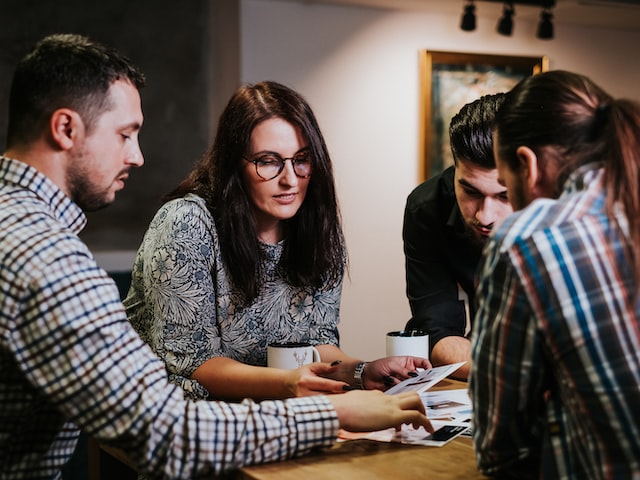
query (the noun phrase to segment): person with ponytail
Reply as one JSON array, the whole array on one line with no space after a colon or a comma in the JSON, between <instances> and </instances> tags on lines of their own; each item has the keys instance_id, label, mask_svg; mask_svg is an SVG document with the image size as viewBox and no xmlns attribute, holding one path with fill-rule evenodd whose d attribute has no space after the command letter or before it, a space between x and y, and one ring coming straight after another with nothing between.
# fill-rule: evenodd
<instances>
[{"instance_id":1,"label":"person with ponytail","mask_svg":"<svg viewBox=\"0 0 640 480\"><path fill-rule=\"evenodd\" d=\"M494 146L499 177L516 212L508 217L484 250L476 296L478 303L474 325L470 389L474 410L473 434L479 468L483 473L501 478L558 478L573 479L634 478L640 474L640 304L639 298L640 260L640 103L614 98L585 76L567 71L552 71L525 78L510 93L495 119Z\"/></svg>"}]
</instances>

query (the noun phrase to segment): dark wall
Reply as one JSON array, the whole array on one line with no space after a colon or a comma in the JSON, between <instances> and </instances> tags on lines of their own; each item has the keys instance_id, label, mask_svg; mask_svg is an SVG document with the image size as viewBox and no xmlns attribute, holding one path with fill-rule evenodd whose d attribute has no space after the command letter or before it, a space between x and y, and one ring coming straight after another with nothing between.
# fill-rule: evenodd
<instances>
[{"instance_id":1,"label":"dark wall","mask_svg":"<svg viewBox=\"0 0 640 480\"><path fill-rule=\"evenodd\" d=\"M176 185L206 148L212 135L213 116L211 109L212 52L210 27L213 15L210 0L190 0L183 2L164 0L111 0L102 2L87 0L0 0L0 145L4 151L5 144L9 87L15 64L36 41L46 34L64 32L80 33L116 47L141 67L147 77L147 85L141 92L145 121L140 138L146 165L133 171L125 189L119 192L113 205L102 211L88 214L89 222L82 236L94 251L119 249L136 250L149 222L159 205L159 198Z\"/></svg>"}]
</instances>

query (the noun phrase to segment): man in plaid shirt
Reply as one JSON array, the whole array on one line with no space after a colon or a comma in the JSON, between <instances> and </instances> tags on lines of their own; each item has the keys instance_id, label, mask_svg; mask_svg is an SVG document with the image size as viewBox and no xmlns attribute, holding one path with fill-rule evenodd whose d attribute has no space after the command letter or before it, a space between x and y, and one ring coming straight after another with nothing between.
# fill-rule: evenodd
<instances>
[{"instance_id":1,"label":"man in plaid shirt","mask_svg":"<svg viewBox=\"0 0 640 480\"><path fill-rule=\"evenodd\" d=\"M640 479L640 297L640 194L638 169L640 146L640 103L613 98L585 76L555 70L526 78L509 93L496 118L495 149L499 176L517 213L508 217L485 248L477 294L479 305L474 324L470 388L474 410L474 439L480 470L499 478L579 479Z\"/></svg>"},{"instance_id":2,"label":"man in plaid shirt","mask_svg":"<svg viewBox=\"0 0 640 480\"><path fill-rule=\"evenodd\" d=\"M431 429L418 395L390 396L378 391L359 391L331 396L318 396L258 403L248 400L236 404L185 401L182 389L169 384L163 362L157 358L129 325L115 285L105 271L98 267L86 245L77 237L87 221L83 212L109 205L127 180L129 170L144 163L137 139L143 120L138 90L145 80L136 67L115 51L77 35L53 35L42 40L19 64L12 83L6 153L0 159L0 380L0 478L60 478L60 469L74 451L80 428L102 442L125 449L148 478L201 478L249 464L288 458L334 442L340 427L350 430L374 430L411 423Z\"/></svg>"}]
</instances>

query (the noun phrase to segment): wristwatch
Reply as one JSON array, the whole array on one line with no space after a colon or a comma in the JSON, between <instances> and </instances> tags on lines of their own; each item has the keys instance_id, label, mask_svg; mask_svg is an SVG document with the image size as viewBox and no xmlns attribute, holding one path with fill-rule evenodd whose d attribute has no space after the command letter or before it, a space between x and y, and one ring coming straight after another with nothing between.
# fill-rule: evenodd
<instances>
[{"instance_id":1,"label":"wristwatch","mask_svg":"<svg viewBox=\"0 0 640 480\"><path fill-rule=\"evenodd\" d=\"M354 378L355 386L360 389L365 389L364 384L364 378L365 368L368 362L359 362L356 366L354 370Z\"/></svg>"}]
</instances>

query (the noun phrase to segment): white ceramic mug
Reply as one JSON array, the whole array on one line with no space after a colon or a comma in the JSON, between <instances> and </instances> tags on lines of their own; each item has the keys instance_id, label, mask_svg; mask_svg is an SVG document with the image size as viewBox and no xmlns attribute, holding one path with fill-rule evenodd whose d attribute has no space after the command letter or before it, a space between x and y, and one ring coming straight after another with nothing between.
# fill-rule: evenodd
<instances>
[{"instance_id":1,"label":"white ceramic mug","mask_svg":"<svg viewBox=\"0 0 640 480\"><path fill-rule=\"evenodd\" d=\"M319 351L314 347L307 343L280 343L278 344L272 344L268 346L267 355L267 363L269 367L284 369L295 369L307 364L321 361Z\"/></svg>"},{"instance_id":2,"label":"white ceramic mug","mask_svg":"<svg viewBox=\"0 0 640 480\"><path fill-rule=\"evenodd\" d=\"M386 352L387 356L414 356L429 359L429 335L425 332L417 330L402 331L391 331L386 334Z\"/></svg>"}]
</instances>

